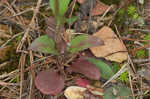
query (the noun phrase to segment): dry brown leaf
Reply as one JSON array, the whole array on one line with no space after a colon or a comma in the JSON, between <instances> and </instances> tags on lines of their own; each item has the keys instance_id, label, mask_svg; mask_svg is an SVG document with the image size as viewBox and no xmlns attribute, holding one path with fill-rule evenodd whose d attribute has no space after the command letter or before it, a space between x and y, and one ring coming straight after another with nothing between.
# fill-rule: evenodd
<instances>
[{"instance_id":1,"label":"dry brown leaf","mask_svg":"<svg viewBox=\"0 0 150 99\"><path fill-rule=\"evenodd\" d=\"M65 95L67 99L84 99L83 93L86 89L86 88L75 86L71 86L69 87L64 91L64 95Z\"/></svg>"},{"instance_id":2,"label":"dry brown leaf","mask_svg":"<svg viewBox=\"0 0 150 99\"><path fill-rule=\"evenodd\" d=\"M101 15L109 8L109 6L97 0L96 6L93 8L91 14L92 16ZM84 0L77 0L78 3L83 4L84 2Z\"/></svg>"},{"instance_id":3,"label":"dry brown leaf","mask_svg":"<svg viewBox=\"0 0 150 99\"><path fill-rule=\"evenodd\" d=\"M95 88L95 87L89 85L87 88L85 88L77 86L71 86L67 88L64 92L64 94L67 98L68 99L103 99L103 90L99 88Z\"/></svg>"},{"instance_id":4,"label":"dry brown leaf","mask_svg":"<svg viewBox=\"0 0 150 99\"><path fill-rule=\"evenodd\" d=\"M101 15L109 8L109 6L99 1L97 1L96 5L92 10L91 14L92 16Z\"/></svg>"},{"instance_id":5,"label":"dry brown leaf","mask_svg":"<svg viewBox=\"0 0 150 99\"><path fill-rule=\"evenodd\" d=\"M102 39L103 40L105 45L103 46L99 46L90 48L90 49L95 56L98 57L103 57L108 60L112 61L121 62L127 59L127 53L126 51L125 53L126 49L124 45L115 34L112 30L112 29L106 26L103 27L103 28L98 31L98 32L93 35L96 36Z\"/></svg>"}]
</instances>

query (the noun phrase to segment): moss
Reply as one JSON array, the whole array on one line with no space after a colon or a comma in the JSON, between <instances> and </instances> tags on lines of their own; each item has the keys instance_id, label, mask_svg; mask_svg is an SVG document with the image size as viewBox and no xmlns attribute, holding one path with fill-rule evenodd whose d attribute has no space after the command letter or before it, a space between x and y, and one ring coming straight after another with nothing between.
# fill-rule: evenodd
<instances>
[{"instance_id":1,"label":"moss","mask_svg":"<svg viewBox=\"0 0 150 99\"><path fill-rule=\"evenodd\" d=\"M150 34L144 36L144 40L150 40ZM146 44L150 44L150 42L146 42Z\"/></svg>"},{"instance_id":2,"label":"moss","mask_svg":"<svg viewBox=\"0 0 150 99\"><path fill-rule=\"evenodd\" d=\"M123 72L125 73L122 73L118 79L123 82L127 82L126 83L130 80L129 79L128 75L129 77L128 72Z\"/></svg>"},{"instance_id":3,"label":"moss","mask_svg":"<svg viewBox=\"0 0 150 99\"><path fill-rule=\"evenodd\" d=\"M134 20L138 18L139 16L137 12L136 6L132 5L129 5L127 11L129 17Z\"/></svg>"},{"instance_id":4,"label":"moss","mask_svg":"<svg viewBox=\"0 0 150 99\"><path fill-rule=\"evenodd\" d=\"M129 81L128 72L125 72L121 74L117 79L119 81L127 83ZM120 64L115 62L112 63L113 66L112 67L114 72L117 73L120 69Z\"/></svg>"},{"instance_id":5,"label":"moss","mask_svg":"<svg viewBox=\"0 0 150 99\"><path fill-rule=\"evenodd\" d=\"M143 58L147 56L146 53L146 51L144 50L138 50L136 53L136 57L141 58Z\"/></svg>"}]
</instances>

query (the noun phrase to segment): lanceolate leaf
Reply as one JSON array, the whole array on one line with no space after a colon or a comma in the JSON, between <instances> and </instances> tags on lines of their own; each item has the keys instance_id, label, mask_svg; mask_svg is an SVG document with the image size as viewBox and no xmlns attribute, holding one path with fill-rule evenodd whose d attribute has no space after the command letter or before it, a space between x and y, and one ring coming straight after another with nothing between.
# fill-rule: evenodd
<instances>
[{"instance_id":1,"label":"lanceolate leaf","mask_svg":"<svg viewBox=\"0 0 150 99\"><path fill-rule=\"evenodd\" d=\"M34 40L30 46L29 49L31 49L35 51L38 51L43 53L52 54L57 54L57 50L55 48L55 42L50 38L46 35L42 35L44 36L41 36Z\"/></svg>"},{"instance_id":2,"label":"lanceolate leaf","mask_svg":"<svg viewBox=\"0 0 150 99\"><path fill-rule=\"evenodd\" d=\"M92 63L94 64L99 68L101 77L105 78L103 79L108 79L114 75L114 73L110 66L102 61L97 59L91 58L87 59Z\"/></svg>"},{"instance_id":3,"label":"lanceolate leaf","mask_svg":"<svg viewBox=\"0 0 150 99\"><path fill-rule=\"evenodd\" d=\"M50 95L48 94L54 95L58 94L60 91L61 93L61 91L64 87L64 81L58 73L54 71L51 70L47 71L43 71L39 73L38 74L36 78L35 79L35 84L38 90L39 89L42 93L46 94Z\"/></svg>"},{"instance_id":4,"label":"lanceolate leaf","mask_svg":"<svg viewBox=\"0 0 150 99\"><path fill-rule=\"evenodd\" d=\"M72 53L77 53L75 52L81 51L90 47L92 47L99 46L104 44L102 40L94 36L92 36L85 34L81 34L83 35L79 35L73 38L70 43L71 44L67 49L68 51Z\"/></svg>"},{"instance_id":5,"label":"lanceolate leaf","mask_svg":"<svg viewBox=\"0 0 150 99\"><path fill-rule=\"evenodd\" d=\"M64 16L64 15L67 10L68 6L70 2L70 0L59 0L59 14L60 16Z\"/></svg>"},{"instance_id":6,"label":"lanceolate leaf","mask_svg":"<svg viewBox=\"0 0 150 99\"><path fill-rule=\"evenodd\" d=\"M57 25L60 25L63 20L63 17L65 13L67 10L68 6L70 2L70 0L50 0L50 6L52 10L53 14L54 14L57 20Z\"/></svg>"},{"instance_id":7,"label":"lanceolate leaf","mask_svg":"<svg viewBox=\"0 0 150 99\"><path fill-rule=\"evenodd\" d=\"M73 65L68 68L68 69L74 72L80 73L91 79L95 80L99 80L100 78L100 74L99 70L95 65L91 63L85 58L78 58L80 59L76 59L78 60L71 64Z\"/></svg>"}]
</instances>

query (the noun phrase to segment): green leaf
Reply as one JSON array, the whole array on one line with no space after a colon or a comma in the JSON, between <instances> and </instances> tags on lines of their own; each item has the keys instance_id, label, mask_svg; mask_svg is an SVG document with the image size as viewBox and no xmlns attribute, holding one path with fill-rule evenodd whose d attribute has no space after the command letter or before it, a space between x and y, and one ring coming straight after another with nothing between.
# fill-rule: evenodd
<instances>
[{"instance_id":1,"label":"green leaf","mask_svg":"<svg viewBox=\"0 0 150 99\"><path fill-rule=\"evenodd\" d=\"M66 13L68 6L70 2L70 0L50 0L50 8L51 8L53 13L55 16L57 20L57 25L60 25L62 23L64 14ZM57 1L58 1L58 2L57 3Z\"/></svg>"},{"instance_id":2,"label":"green leaf","mask_svg":"<svg viewBox=\"0 0 150 99\"><path fill-rule=\"evenodd\" d=\"M68 6L70 2L70 0L59 0L59 14L60 16L64 16L64 15L67 10Z\"/></svg>"},{"instance_id":3,"label":"green leaf","mask_svg":"<svg viewBox=\"0 0 150 99\"><path fill-rule=\"evenodd\" d=\"M123 72L118 79L122 81L122 82L126 82L126 84L129 80L129 76L128 72Z\"/></svg>"},{"instance_id":4,"label":"green leaf","mask_svg":"<svg viewBox=\"0 0 150 99\"><path fill-rule=\"evenodd\" d=\"M50 0L49 4L50 2L50 7L54 15L56 15L56 10L55 6L56 4L56 0Z\"/></svg>"},{"instance_id":5,"label":"green leaf","mask_svg":"<svg viewBox=\"0 0 150 99\"><path fill-rule=\"evenodd\" d=\"M70 53L75 53L81 51L90 47L93 47L103 45L104 43L102 40L94 36L92 36L85 34L81 34L83 35L79 35L73 38L70 43L70 46L68 46L67 51L72 52Z\"/></svg>"},{"instance_id":6,"label":"green leaf","mask_svg":"<svg viewBox=\"0 0 150 99\"><path fill-rule=\"evenodd\" d=\"M55 48L55 42L50 38L46 35L42 35L44 36L41 36L34 40L30 46L29 49L33 49L31 50L38 51L44 53L51 54L55 54L56 55L57 54L57 50Z\"/></svg>"},{"instance_id":7,"label":"green leaf","mask_svg":"<svg viewBox=\"0 0 150 99\"><path fill-rule=\"evenodd\" d=\"M76 16L73 17L64 19L66 20L64 21L71 25L72 24L79 18Z\"/></svg>"},{"instance_id":8,"label":"green leaf","mask_svg":"<svg viewBox=\"0 0 150 99\"><path fill-rule=\"evenodd\" d=\"M92 63L94 64L99 68L101 77L105 78L103 79L108 79L114 75L114 73L111 67L107 64L100 60L92 58L87 59Z\"/></svg>"},{"instance_id":9,"label":"green leaf","mask_svg":"<svg viewBox=\"0 0 150 99\"><path fill-rule=\"evenodd\" d=\"M104 91L104 99L132 99L131 96L131 91L128 87L119 85L113 85L112 87L108 88Z\"/></svg>"}]
</instances>

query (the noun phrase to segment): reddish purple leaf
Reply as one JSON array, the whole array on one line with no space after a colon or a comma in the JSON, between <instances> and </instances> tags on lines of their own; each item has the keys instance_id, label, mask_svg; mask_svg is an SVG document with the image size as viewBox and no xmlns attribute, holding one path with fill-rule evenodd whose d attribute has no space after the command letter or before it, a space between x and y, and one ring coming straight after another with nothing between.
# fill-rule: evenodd
<instances>
[{"instance_id":1,"label":"reddish purple leaf","mask_svg":"<svg viewBox=\"0 0 150 99\"><path fill-rule=\"evenodd\" d=\"M57 32L59 32L64 33L65 29L63 25L59 27L59 29L58 30L60 31L57 31L56 26L57 28L56 24L56 20L52 17L50 17L46 19L46 23L48 26L46 30L46 34L54 40L56 39L56 36Z\"/></svg>"},{"instance_id":2,"label":"reddish purple leaf","mask_svg":"<svg viewBox=\"0 0 150 99\"><path fill-rule=\"evenodd\" d=\"M100 78L100 74L99 70L95 65L91 63L85 58L78 58L80 59L76 59L78 60L72 64L73 65L69 67L69 71L70 69L71 71L83 74L89 78L95 80L99 80Z\"/></svg>"},{"instance_id":3,"label":"reddish purple leaf","mask_svg":"<svg viewBox=\"0 0 150 99\"><path fill-rule=\"evenodd\" d=\"M84 79L80 78L76 80L76 84L81 87L85 87L85 89L87 85L90 85L89 81L86 79Z\"/></svg>"},{"instance_id":4,"label":"reddish purple leaf","mask_svg":"<svg viewBox=\"0 0 150 99\"><path fill-rule=\"evenodd\" d=\"M67 45L65 41L61 38L60 38L58 42L58 38L56 41L56 36L57 32L64 33L65 29L63 25L59 27L59 30L58 28L59 31L57 31L56 26L56 20L52 17L50 17L46 19L46 22L48 26L46 30L46 34L51 38L57 43L58 43L60 44L56 44L56 49L57 47L58 52L63 53L66 51L66 47Z\"/></svg>"},{"instance_id":5,"label":"reddish purple leaf","mask_svg":"<svg viewBox=\"0 0 150 99\"><path fill-rule=\"evenodd\" d=\"M64 81L61 77L56 71L48 70L50 71L43 71L39 73L38 74L35 80L35 84L38 90L39 89L42 93L46 94L50 94L55 95L61 92L61 91L64 87Z\"/></svg>"},{"instance_id":6,"label":"reddish purple leaf","mask_svg":"<svg viewBox=\"0 0 150 99\"><path fill-rule=\"evenodd\" d=\"M55 40L56 36L56 20L52 17L50 17L46 19L46 22L48 26L46 30L46 34L54 40Z\"/></svg>"}]
</instances>

